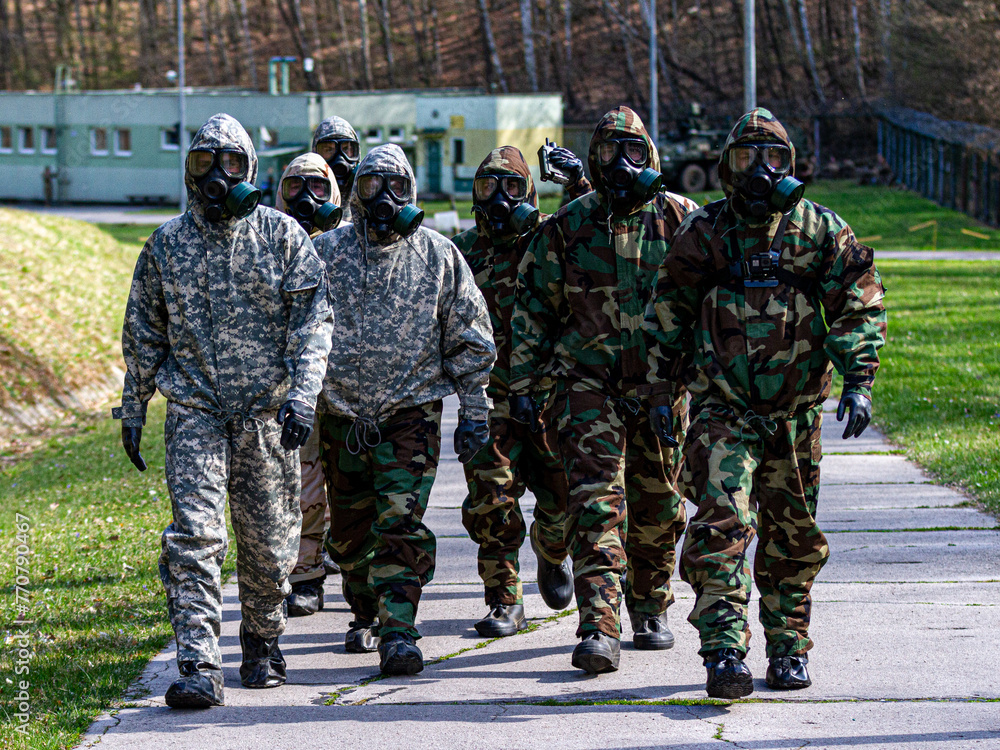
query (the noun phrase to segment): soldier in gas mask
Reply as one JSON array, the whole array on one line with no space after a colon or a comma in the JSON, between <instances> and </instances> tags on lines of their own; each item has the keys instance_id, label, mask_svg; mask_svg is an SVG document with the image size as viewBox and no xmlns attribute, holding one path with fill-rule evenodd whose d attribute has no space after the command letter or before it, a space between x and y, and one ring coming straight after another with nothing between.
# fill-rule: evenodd
<instances>
[{"instance_id":1,"label":"soldier in gas mask","mask_svg":"<svg viewBox=\"0 0 1000 750\"><path fill-rule=\"evenodd\" d=\"M671 440L661 442L652 431L637 387L646 382L646 348L641 326L651 282L674 232L694 203L660 190L659 156L639 117L625 106L605 114L594 133L588 159L596 190L568 204L542 224L521 260L512 323L512 353L509 385L511 417L527 424L536 424L547 377L557 382L558 441L569 481L566 537L573 562L580 621L573 665L592 673L614 671L619 664L621 577L628 567L624 594L637 649L668 649L674 644L665 613L674 598L669 580L674 568L676 541L684 529L684 502L675 488L679 456L671 447L682 437L684 413L677 400Z\"/></svg>"},{"instance_id":2,"label":"soldier in gas mask","mask_svg":"<svg viewBox=\"0 0 1000 750\"><path fill-rule=\"evenodd\" d=\"M336 179L340 194L345 197L350 196L355 173L360 160L360 145L357 133L347 121L337 116L332 116L322 121L313 134L312 151L319 154L329 165ZM342 222L347 223L352 221L352 210L349 203L343 209Z\"/></svg>"},{"instance_id":3,"label":"soldier in gas mask","mask_svg":"<svg viewBox=\"0 0 1000 750\"><path fill-rule=\"evenodd\" d=\"M336 327L322 397L321 456L326 472L333 522L330 534L331 554L342 569L354 618L344 640L347 652L379 651L381 672L391 675L414 674L424 668L415 621L421 589L434 577L436 538L422 520L440 457L442 398L457 391L460 403L459 423L453 439L461 462L468 462L488 442L490 401L486 392L490 369L496 357L485 301L457 247L441 235L420 225L424 213L415 206L416 186L412 170L399 146L385 144L370 151L358 166L350 199L354 223L317 237L316 246L329 271Z\"/></svg>"},{"instance_id":4,"label":"soldier in gas mask","mask_svg":"<svg viewBox=\"0 0 1000 750\"><path fill-rule=\"evenodd\" d=\"M532 175L520 151L510 145L493 150L479 166L473 182L473 210L477 226L453 238L464 255L488 304L498 359L491 372L488 392L495 405L490 418L491 442L464 467L469 490L462 509L463 524L479 547L478 568L486 589L487 615L474 625L478 633L486 638L510 635L526 627L518 554L527 532L518 499L530 488L536 500L530 541L538 559L538 586L544 602L553 609L562 610L572 602L573 579L564 539L567 484L555 436L555 427L551 408L544 409L537 424L530 427L510 419L507 384L510 355L510 322L518 264L541 222ZM572 178L568 191L573 199L591 190L584 175L582 162L566 149L559 149L552 161Z\"/></svg>"},{"instance_id":5,"label":"soldier in gas mask","mask_svg":"<svg viewBox=\"0 0 1000 750\"><path fill-rule=\"evenodd\" d=\"M189 202L188 212L154 231L138 257L125 316L122 345L127 370L121 404L112 414L122 421L122 443L131 461L141 471L147 468L139 450L147 403L157 388L166 398L166 475L174 519L164 532L159 567L176 640L179 677L165 693L170 707L204 707L223 704L222 662L218 647L222 602L220 572L228 546L225 511L227 493L238 546L237 570L242 608L240 677L245 687L268 688L285 683L285 663L277 642L285 626L284 600L290 590L288 578L295 563L300 527L298 450L312 431L316 398L321 389L332 328L325 271L307 235L295 221L276 210L256 205L260 194L253 186L258 164L250 137L237 121L228 115L215 115L197 132L188 154L185 178Z\"/></svg>"},{"instance_id":6,"label":"soldier in gas mask","mask_svg":"<svg viewBox=\"0 0 1000 750\"><path fill-rule=\"evenodd\" d=\"M847 224L832 211L802 198L803 186L793 177L794 151L784 127L767 110L758 108L743 116L732 130L720 158L719 175L727 197L689 215L677 234L658 274L645 325L651 339L649 361L654 430L666 434L678 392L686 387L692 395L691 423L684 449L683 492L699 507L688 528L681 560L681 575L694 589L697 602L688 620L699 630L709 696L734 699L753 693L753 679L743 660L749 647L750 563L747 554L755 535L759 536L753 565L769 662L765 681L772 689L798 689L812 684L807 670L812 583L830 554L815 517L818 494L822 405L829 394L834 366L845 378L837 419L850 415L843 437L860 436L871 419L871 391L886 333L884 290L869 247L860 244Z\"/></svg>"},{"instance_id":7,"label":"soldier in gas mask","mask_svg":"<svg viewBox=\"0 0 1000 750\"><path fill-rule=\"evenodd\" d=\"M325 477L319 455L319 432L314 429L300 451L302 524L297 563L289 579L292 589L287 599L287 613L291 617L312 615L324 607L323 589L327 572L323 557L323 546L330 523L330 515L326 492ZM339 225L341 218L341 197L336 180L328 164L317 153L307 153L295 158L282 173L275 207L296 219L312 238Z\"/></svg>"}]
</instances>

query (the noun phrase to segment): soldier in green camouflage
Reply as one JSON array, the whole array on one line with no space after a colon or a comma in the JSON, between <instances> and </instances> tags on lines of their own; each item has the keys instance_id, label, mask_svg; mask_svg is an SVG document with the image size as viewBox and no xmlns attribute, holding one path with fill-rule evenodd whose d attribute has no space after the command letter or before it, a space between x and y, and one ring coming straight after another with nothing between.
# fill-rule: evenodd
<instances>
[{"instance_id":1,"label":"soldier in green camouflage","mask_svg":"<svg viewBox=\"0 0 1000 750\"><path fill-rule=\"evenodd\" d=\"M534 522L529 533L538 561L538 586L544 602L553 609L563 609L572 602L573 582L564 536L567 483L555 436L555 422L551 409L544 409L534 429L510 419L507 401L510 352L510 329L518 264L542 220L537 210L537 195L529 167L516 147L506 146L493 150L480 165L473 180L475 227L452 238L467 260L489 309L498 359L490 374L488 393L495 405L490 417L491 443L464 467L469 490L462 509L463 524L478 547L478 569L485 586L486 615L474 627L484 637L508 636L526 627L518 554L527 533L519 501L527 488L535 495ZM583 163L566 149L559 149L568 154L559 165L571 175L570 196L576 198L592 189L583 174Z\"/></svg>"},{"instance_id":2,"label":"soldier in green camouflage","mask_svg":"<svg viewBox=\"0 0 1000 750\"><path fill-rule=\"evenodd\" d=\"M324 269L305 231L290 216L255 204L252 183L258 162L250 138L237 121L227 115L215 115L195 135L187 160L188 211L154 231L138 257L124 320L122 347L127 370L121 404L113 414L122 420L122 443L136 468L146 469L139 450L147 403L157 389L166 397L166 475L174 518L164 532L159 567L176 640L179 677L165 693L171 707L205 707L223 703L221 660L218 646L222 603L220 571L228 546L224 511L227 493L238 546L237 570L241 605L242 683L248 687L272 687L285 682L285 666L277 641L285 626L284 601L290 590L287 579L295 563L300 524L298 448L309 435L325 371L332 326Z\"/></svg>"},{"instance_id":3,"label":"soldier in green camouflage","mask_svg":"<svg viewBox=\"0 0 1000 750\"><path fill-rule=\"evenodd\" d=\"M327 161L337 181L340 193L345 199L350 195L354 177L360 158L360 145L358 136L354 128L344 119L334 115L325 119L317 126L312 139L312 151L317 153ZM352 220L352 210L349 203L343 207L342 221L349 224Z\"/></svg>"},{"instance_id":4,"label":"soldier in green camouflage","mask_svg":"<svg viewBox=\"0 0 1000 750\"><path fill-rule=\"evenodd\" d=\"M327 572L324 562L324 544L330 524L330 514L326 491L326 481L319 455L319 433L315 428L300 450L301 480L300 508L303 515L297 562L289 578L292 589L286 600L288 617L310 616L324 607L324 584ZM335 228L324 221L322 212L327 202L341 208L342 200L338 185L332 170L325 160L317 154L311 152L299 156L292 160L281 175L275 205L275 209L294 217L313 239L324 231Z\"/></svg>"},{"instance_id":5,"label":"soldier in green camouflage","mask_svg":"<svg viewBox=\"0 0 1000 750\"><path fill-rule=\"evenodd\" d=\"M485 392L496 353L485 302L460 252L446 237L418 225L422 213L415 208L416 186L412 170L399 146L387 145L372 149L358 166L350 199L355 222L318 237L315 245L327 268L336 323L322 397L321 456L327 476L332 518L330 537L333 557L343 570L354 619L344 641L348 652L374 651L377 631L381 671L386 674L414 674L424 668L415 621L422 587L432 579L435 565L436 538L422 520L440 456L442 398L457 391L460 405L455 447L464 463L487 443L490 400Z\"/></svg>"},{"instance_id":6,"label":"soldier in green camouflage","mask_svg":"<svg viewBox=\"0 0 1000 750\"><path fill-rule=\"evenodd\" d=\"M606 113L594 132L588 158L596 189L561 208L541 225L520 264L512 322L512 348L509 385L512 417L530 423L537 418L536 400L544 400L546 378L557 382L558 440L569 483L566 537L573 562L581 641L573 652L573 665L592 673L616 670L619 662L621 577L628 570L624 593L637 648L664 649L673 645L665 614L674 597L669 580L675 565L675 544L685 525L684 503L675 486L680 456L655 436L636 388L646 381L646 348L641 326L653 279L672 236L686 214L697 207L691 201L659 190L659 156L639 117L625 106ZM682 438L684 413L678 397L674 434Z\"/></svg>"},{"instance_id":7,"label":"soldier in green camouflage","mask_svg":"<svg viewBox=\"0 0 1000 750\"><path fill-rule=\"evenodd\" d=\"M660 270L646 317L654 424L668 419L677 393L685 386L693 396L681 487L698 508L687 529L680 572L697 594L689 621L699 630L711 697L736 698L753 692L752 675L742 661L749 647L750 543L758 536L753 572L760 595L760 612L769 660L767 685L780 690L811 685L807 669L812 583L830 552L815 518L819 484L821 408L830 391L834 366L845 378L838 419L851 412L844 438L861 435L871 417L871 391L886 333L884 291L870 248L859 243L846 223L831 210L801 198L802 185L791 177L795 156L785 128L766 109L755 109L738 121L725 145L718 171L727 196L689 215L679 230Z\"/></svg>"}]
</instances>

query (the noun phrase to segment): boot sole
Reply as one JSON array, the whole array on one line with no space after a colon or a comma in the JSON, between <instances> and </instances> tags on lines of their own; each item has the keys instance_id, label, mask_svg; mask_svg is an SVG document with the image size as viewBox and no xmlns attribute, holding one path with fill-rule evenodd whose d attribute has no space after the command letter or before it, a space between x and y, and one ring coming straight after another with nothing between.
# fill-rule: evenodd
<instances>
[{"instance_id":1,"label":"boot sole","mask_svg":"<svg viewBox=\"0 0 1000 750\"><path fill-rule=\"evenodd\" d=\"M659 633L653 634L637 634L633 636L633 645L638 650L669 650L674 646L675 640L673 634Z\"/></svg>"},{"instance_id":2,"label":"boot sole","mask_svg":"<svg viewBox=\"0 0 1000 750\"><path fill-rule=\"evenodd\" d=\"M748 696L754 692L753 679L751 675L732 675L716 679L710 687L706 687L706 691L709 697L728 699L736 699Z\"/></svg>"},{"instance_id":3,"label":"boot sole","mask_svg":"<svg viewBox=\"0 0 1000 750\"><path fill-rule=\"evenodd\" d=\"M525 618L516 623L514 628L504 625L500 625L499 621L495 620L479 621L474 624L474 628L480 636L490 638L511 636L527 628L527 622Z\"/></svg>"},{"instance_id":4,"label":"boot sole","mask_svg":"<svg viewBox=\"0 0 1000 750\"><path fill-rule=\"evenodd\" d=\"M580 650L579 647L573 651L572 661L572 665L590 674L601 674L616 671L618 670L618 660L613 657L609 650Z\"/></svg>"},{"instance_id":5,"label":"boot sole","mask_svg":"<svg viewBox=\"0 0 1000 750\"><path fill-rule=\"evenodd\" d=\"M206 695L195 693L181 693L169 696L165 696L165 702L167 706L171 708L192 709L202 709L224 705L223 701L217 701L213 698Z\"/></svg>"},{"instance_id":6,"label":"boot sole","mask_svg":"<svg viewBox=\"0 0 1000 750\"><path fill-rule=\"evenodd\" d=\"M380 669L381 673L387 676L411 676L422 671L424 667L423 659L414 655L410 657L389 659L384 665L380 665Z\"/></svg>"},{"instance_id":7,"label":"boot sole","mask_svg":"<svg viewBox=\"0 0 1000 750\"><path fill-rule=\"evenodd\" d=\"M802 681L796 680L789 682L773 682L769 680L766 680L767 687L773 690L794 690L803 689L811 686L811 680L807 681Z\"/></svg>"}]
</instances>

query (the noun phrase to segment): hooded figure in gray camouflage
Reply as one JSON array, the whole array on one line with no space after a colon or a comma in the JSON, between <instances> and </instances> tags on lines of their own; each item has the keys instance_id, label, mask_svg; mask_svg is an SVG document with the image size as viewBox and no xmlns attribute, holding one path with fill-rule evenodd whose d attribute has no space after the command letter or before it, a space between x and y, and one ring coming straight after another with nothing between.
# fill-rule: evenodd
<instances>
[{"instance_id":1,"label":"hooded figure in gray camouflage","mask_svg":"<svg viewBox=\"0 0 1000 750\"><path fill-rule=\"evenodd\" d=\"M323 120L315 130L312 142L312 151L317 153L325 159L333 172L339 188L340 194L346 198L350 195L354 178L360 159L360 145L358 135L352 126L344 119L334 115ZM342 223L349 223L353 220L350 204L345 200L348 205L343 206Z\"/></svg>"},{"instance_id":2,"label":"hooded figure in gray camouflage","mask_svg":"<svg viewBox=\"0 0 1000 750\"><path fill-rule=\"evenodd\" d=\"M240 675L246 687L272 687L285 682L285 669L277 641L285 626L283 601L291 589L287 580L296 560L300 522L298 448L308 436L329 350L332 323L323 268L305 231L290 217L260 205L239 219L216 198L254 180L258 164L251 140L235 118L222 114L211 117L193 139L185 178L189 202L188 212L155 230L138 257L125 316L122 343L127 370L120 408L113 415L122 419L123 445L137 469L146 469L138 449L148 401L158 388L168 401L165 429L167 482L171 497L173 521L163 533L159 566L177 646L180 677L165 693L171 707L205 707L223 703L221 660L218 646L221 618L220 570L228 547L224 510L227 493L239 549L237 568L242 615L240 634L243 657Z\"/></svg>"},{"instance_id":3,"label":"hooded figure in gray camouflage","mask_svg":"<svg viewBox=\"0 0 1000 750\"><path fill-rule=\"evenodd\" d=\"M384 674L414 674L424 668L414 621L422 587L434 577L436 539L422 520L440 457L442 398L457 391L461 405L454 445L464 463L487 443L490 402L486 390L496 353L486 304L463 257L453 243L436 232L416 225L416 188L412 170L398 145L376 146L359 164L350 200L355 222L317 237L316 250L326 264L336 324L323 391L320 423L322 460L327 478L332 519L330 553L343 571L354 618L344 644L349 652L374 651L377 625L381 668Z\"/></svg>"}]
</instances>

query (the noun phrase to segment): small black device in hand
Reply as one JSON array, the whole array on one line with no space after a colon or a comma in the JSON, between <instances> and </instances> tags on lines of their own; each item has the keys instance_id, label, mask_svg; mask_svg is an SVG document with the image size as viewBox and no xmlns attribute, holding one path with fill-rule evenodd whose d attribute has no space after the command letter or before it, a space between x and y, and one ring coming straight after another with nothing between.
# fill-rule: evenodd
<instances>
[{"instance_id":1,"label":"small black device in hand","mask_svg":"<svg viewBox=\"0 0 1000 750\"><path fill-rule=\"evenodd\" d=\"M557 144L551 141L546 137L545 144L539 147L538 151L538 155L540 170L540 179L543 181L551 181L561 185L568 185L570 182L570 177L563 171L552 165L551 160L552 152L557 148Z\"/></svg>"}]
</instances>

